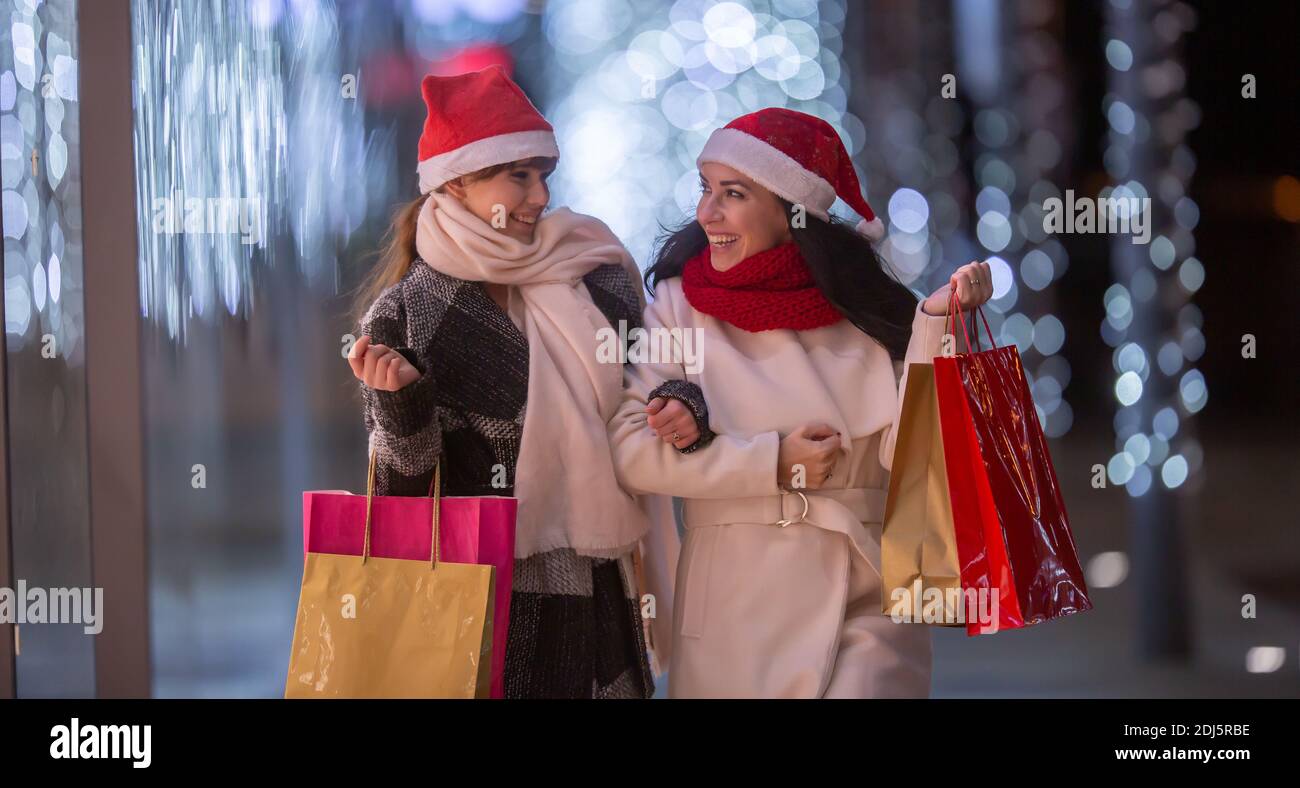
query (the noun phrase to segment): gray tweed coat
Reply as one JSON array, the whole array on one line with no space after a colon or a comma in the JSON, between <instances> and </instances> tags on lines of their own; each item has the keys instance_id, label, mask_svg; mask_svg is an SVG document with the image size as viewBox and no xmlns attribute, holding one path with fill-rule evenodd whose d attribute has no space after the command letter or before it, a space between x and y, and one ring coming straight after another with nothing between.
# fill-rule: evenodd
<instances>
[{"instance_id":1,"label":"gray tweed coat","mask_svg":"<svg viewBox=\"0 0 1300 788\"><path fill-rule=\"evenodd\" d=\"M512 496L526 405L529 361L527 339L481 284L444 275L417 258L404 277L375 300L362 322L361 333L403 354L423 374L419 380L395 392L378 391L361 384L365 424L377 456L375 494L424 496L430 488L436 458L442 455L442 493L451 496ZM507 697L649 697L653 690L630 556L614 560L594 559L562 548L515 561L504 688ZM593 301L613 327L622 319L630 328L642 325L640 286L617 263L598 267L583 278ZM690 406L706 435L708 419L700 389L684 381L672 381L663 392Z\"/></svg>"}]
</instances>

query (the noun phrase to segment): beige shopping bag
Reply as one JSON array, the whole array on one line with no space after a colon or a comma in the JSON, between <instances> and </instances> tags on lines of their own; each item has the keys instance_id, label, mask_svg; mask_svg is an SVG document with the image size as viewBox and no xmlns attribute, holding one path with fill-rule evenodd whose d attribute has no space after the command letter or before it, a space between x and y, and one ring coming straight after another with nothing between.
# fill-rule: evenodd
<instances>
[{"instance_id":1,"label":"beige shopping bag","mask_svg":"<svg viewBox=\"0 0 1300 788\"><path fill-rule=\"evenodd\" d=\"M963 620L960 570L940 426L933 365L913 363L908 367L908 379L900 414L882 532L882 612L898 620L956 625Z\"/></svg>"}]
</instances>

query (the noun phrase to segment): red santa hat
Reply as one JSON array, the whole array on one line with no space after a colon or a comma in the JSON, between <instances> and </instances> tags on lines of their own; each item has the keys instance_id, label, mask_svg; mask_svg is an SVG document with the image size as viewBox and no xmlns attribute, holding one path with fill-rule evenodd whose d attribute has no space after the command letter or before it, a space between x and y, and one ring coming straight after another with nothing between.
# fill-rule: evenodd
<instances>
[{"instance_id":1,"label":"red santa hat","mask_svg":"<svg viewBox=\"0 0 1300 788\"><path fill-rule=\"evenodd\" d=\"M711 134L697 160L697 165L707 162L719 163L735 169L787 201L801 206L820 219L826 220L837 195L863 218L855 229L875 242L884 237L884 227L863 196L853 164L839 136L828 122L811 115L783 108L766 108L737 118Z\"/></svg>"},{"instance_id":2,"label":"red santa hat","mask_svg":"<svg viewBox=\"0 0 1300 788\"><path fill-rule=\"evenodd\" d=\"M559 152L553 129L500 65L492 65L479 71L446 77L425 75L421 87L427 115L419 145L419 177L421 194L426 194L453 179L491 166L540 156L558 158Z\"/></svg>"}]
</instances>

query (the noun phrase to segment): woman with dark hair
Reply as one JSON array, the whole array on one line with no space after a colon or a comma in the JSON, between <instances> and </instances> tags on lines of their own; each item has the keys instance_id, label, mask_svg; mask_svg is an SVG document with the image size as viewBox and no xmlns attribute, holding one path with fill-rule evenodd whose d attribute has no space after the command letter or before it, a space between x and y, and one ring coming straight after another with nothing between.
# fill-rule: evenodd
<instances>
[{"instance_id":1,"label":"woman with dark hair","mask_svg":"<svg viewBox=\"0 0 1300 788\"><path fill-rule=\"evenodd\" d=\"M656 295L644 318L647 331L692 331L701 357L697 375L677 363L636 364L627 370L628 390L610 429L617 473L626 490L682 496L686 535L677 564L668 690L671 697L915 697L929 694L931 637L926 626L895 623L881 613L880 532L906 365L938 356L952 292L966 310L985 302L993 295L988 264L971 262L922 303L889 273L871 245L883 229L863 197L849 157L833 128L816 117L784 109L767 109L739 118L711 135L698 160L702 190L695 221L674 232L661 246L646 279ZM673 448L673 433L656 427L650 394L682 378L698 384L708 405L702 437L688 454ZM855 229L828 214L837 195L864 218Z\"/></svg>"},{"instance_id":2,"label":"woman with dark hair","mask_svg":"<svg viewBox=\"0 0 1300 788\"><path fill-rule=\"evenodd\" d=\"M601 221L562 208L543 214L551 197L546 181L560 156L552 128L499 66L474 73L423 79L422 92L428 113L420 145L420 197L397 214L390 232L391 240L362 299L361 335L348 357L364 397L364 419L376 457L376 494L427 496L439 462L445 496L513 496L519 498L513 582L504 669L504 696L512 698L648 698L654 690L643 632L633 555L649 524L631 495L618 487L605 426L622 401L623 373L619 361L602 361L600 337L622 321L639 327L642 301L638 269L621 243ZM690 409L676 401L660 410L688 443L698 435ZM699 392L677 380L687 404Z\"/></svg>"}]
</instances>

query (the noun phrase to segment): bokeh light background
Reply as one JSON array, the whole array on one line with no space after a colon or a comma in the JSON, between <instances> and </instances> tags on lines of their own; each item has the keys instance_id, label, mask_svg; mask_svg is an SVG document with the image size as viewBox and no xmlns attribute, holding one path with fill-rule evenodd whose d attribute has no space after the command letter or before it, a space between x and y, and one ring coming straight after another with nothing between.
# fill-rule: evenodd
<instances>
[{"instance_id":1,"label":"bokeh light background","mask_svg":"<svg viewBox=\"0 0 1300 788\"><path fill-rule=\"evenodd\" d=\"M889 229L880 251L899 279L923 297L970 259L992 263L995 293L985 312L998 343L1017 345L1078 522L1109 522L1117 531L1074 526L1094 589L1122 589L1137 569L1122 529L1134 500L1160 496L1195 506L1209 478L1199 417L1226 381L1209 379L1201 365L1219 340L1233 353L1243 329L1233 323L1216 339L1197 296L1226 270L1196 244L1206 208L1192 194L1200 156L1193 141L1205 113L1192 93L1188 52L1207 25L1201 5L1167 0L1110 0L1085 9L1060 0L873 2L825 0L134 0L132 16L140 302L144 331L155 694L163 695L275 695L282 684L301 559L300 494L303 489L357 488L366 467L358 398L340 352L352 330L350 295L370 266L392 209L416 195L415 151L423 117L419 77L504 64L556 127L563 159L551 181L554 203L604 219L646 267L661 229L689 219L699 192L694 160L710 132L741 114L779 105L828 120L853 154L866 195ZM5 330L11 371L35 384L9 406L71 413L80 430L42 439L40 418L19 439L52 462L62 456L62 485L17 478L33 492L27 574L76 574L84 562L44 558L36 522L57 514L72 544L87 550L84 523L84 405L75 0L0 0L0 153L3 157ZM1074 197L1151 198L1151 241L1046 233L1045 206ZM255 244L228 233L158 233L152 220L159 200L177 195L251 201L261 232ZM1210 660L1229 675L1295 670L1296 643L1244 634ZM992 644L950 644L948 695L1022 691L1010 678L982 684L960 665L992 670L1016 634ZM36 642L19 673L26 694L79 694L94 681L45 681L44 666L60 659L84 676L86 656L75 645ZM1300 216L1300 188L1293 160L1264 173L1275 197L1257 220L1292 239ZM1091 625L1070 622L1023 633L1049 662L1063 630ZM34 361L48 332L66 349L57 375ZM1097 642L1139 625L1090 613ZM1096 467L1108 486L1102 511L1087 503ZM188 470L198 461L209 467L209 489L195 493ZM1223 581L1211 606L1227 610L1240 588ZM1043 667L1059 691L1097 692ZM1235 71L1214 87L1235 90ZM57 490L75 490L56 510Z\"/></svg>"}]
</instances>

